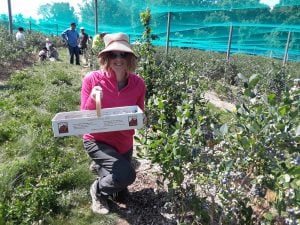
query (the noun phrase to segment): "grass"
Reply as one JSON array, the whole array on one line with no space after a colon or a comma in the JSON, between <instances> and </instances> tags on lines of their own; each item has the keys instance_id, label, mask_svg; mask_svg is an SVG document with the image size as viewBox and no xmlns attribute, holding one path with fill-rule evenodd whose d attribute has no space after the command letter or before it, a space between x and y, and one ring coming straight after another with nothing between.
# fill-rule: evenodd
<instances>
[{"instance_id":1,"label":"grass","mask_svg":"<svg viewBox=\"0 0 300 225\"><path fill-rule=\"evenodd\" d=\"M227 123L233 119L233 117L232 113L219 108L220 107L217 107L211 103L208 103L208 108L212 111L219 114L220 122L223 123Z\"/></svg>"},{"instance_id":2,"label":"grass","mask_svg":"<svg viewBox=\"0 0 300 225\"><path fill-rule=\"evenodd\" d=\"M115 225L116 223L116 216L115 214L103 215L99 215L95 214L90 210L89 205L85 205L85 206L78 207L71 210L71 211L67 217L60 215L48 221L48 224L55 225L59 224L70 225Z\"/></svg>"}]
</instances>

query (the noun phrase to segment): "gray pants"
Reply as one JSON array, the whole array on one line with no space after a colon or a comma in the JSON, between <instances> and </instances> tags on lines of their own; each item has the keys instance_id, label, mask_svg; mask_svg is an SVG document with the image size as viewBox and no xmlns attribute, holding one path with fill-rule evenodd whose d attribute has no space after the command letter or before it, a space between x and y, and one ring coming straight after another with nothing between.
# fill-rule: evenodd
<instances>
[{"instance_id":1,"label":"gray pants","mask_svg":"<svg viewBox=\"0 0 300 225\"><path fill-rule=\"evenodd\" d=\"M99 193L106 195L109 195L121 191L134 182L136 177L136 173L131 163L133 149L130 149L127 153L123 154L118 153L114 148L102 142L92 141L84 141L84 146L91 159L99 166L98 175L99 176L98 183Z\"/></svg>"}]
</instances>

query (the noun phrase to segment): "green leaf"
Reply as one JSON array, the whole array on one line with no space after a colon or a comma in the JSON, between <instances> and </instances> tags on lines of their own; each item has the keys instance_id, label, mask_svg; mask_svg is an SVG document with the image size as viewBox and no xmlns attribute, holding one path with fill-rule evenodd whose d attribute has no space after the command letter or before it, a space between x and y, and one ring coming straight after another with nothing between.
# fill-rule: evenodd
<instances>
[{"instance_id":1,"label":"green leaf","mask_svg":"<svg viewBox=\"0 0 300 225\"><path fill-rule=\"evenodd\" d=\"M295 131L296 135L296 136L300 136L300 125L298 125L296 129L296 133Z\"/></svg>"},{"instance_id":2,"label":"green leaf","mask_svg":"<svg viewBox=\"0 0 300 225\"><path fill-rule=\"evenodd\" d=\"M243 74L239 73L237 75L239 79L241 79L243 81L247 81L247 79Z\"/></svg>"},{"instance_id":3,"label":"green leaf","mask_svg":"<svg viewBox=\"0 0 300 225\"><path fill-rule=\"evenodd\" d=\"M268 103L271 105L275 105L276 103L276 95L273 93L269 94L267 97L268 99Z\"/></svg>"},{"instance_id":4,"label":"green leaf","mask_svg":"<svg viewBox=\"0 0 300 225\"><path fill-rule=\"evenodd\" d=\"M249 87L253 88L254 87L255 87L259 80L260 79L258 75L256 74L252 75L249 79Z\"/></svg>"},{"instance_id":5,"label":"green leaf","mask_svg":"<svg viewBox=\"0 0 300 225\"><path fill-rule=\"evenodd\" d=\"M251 89L248 88L244 90L244 95L248 96L249 97L250 97L252 92L251 93Z\"/></svg>"},{"instance_id":6,"label":"green leaf","mask_svg":"<svg viewBox=\"0 0 300 225\"><path fill-rule=\"evenodd\" d=\"M282 116L286 115L287 111L287 107L288 108L286 105L279 108L279 114Z\"/></svg>"},{"instance_id":7,"label":"green leaf","mask_svg":"<svg viewBox=\"0 0 300 225\"><path fill-rule=\"evenodd\" d=\"M256 97L256 94L253 92L251 92L249 97L254 98Z\"/></svg>"},{"instance_id":8,"label":"green leaf","mask_svg":"<svg viewBox=\"0 0 300 225\"><path fill-rule=\"evenodd\" d=\"M240 140L241 145L246 149L248 149L250 147L250 143L248 138L246 137L242 137Z\"/></svg>"},{"instance_id":9,"label":"green leaf","mask_svg":"<svg viewBox=\"0 0 300 225\"><path fill-rule=\"evenodd\" d=\"M232 168L233 164L233 161L231 160L225 160L221 163L220 168L220 170L223 171L228 171Z\"/></svg>"},{"instance_id":10,"label":"green leaf","mask_svg":"<svg viewBox=\"0 0 300 225\"><path fill-rule=\"evenodd\" d=\"M160 109L163 109L164 105L163 101L160 101L158 105L159 110Z\"/></svg>"},{"instance_id":11,"label":"green leaf","mask_svg":"<svg viewBox=\"0 0 300 225\"><path fill-rule=\"evenodd\" d=\"M220 131L222 135L226 135L228 132L228 128L227 124L223 124L220 128Z\"/></svg>"},{"instance_id":12,"label":"green leaf","mask_svg":"<svg viewBox=\"0 0 300 225\"><path fill-rule=\"evenodd\" d=\"M180 171L182 169L178 166L174 166L174 170L176 171Z\"/></svg>"},{"instance_id":13,"label":"green leaf","mask_svg":"<svg viewBox=\"0 0 300 225\"><path fill-rule=\"evenodd\" d=\"M291 179L290 175L288 174L284 174L282 177L282 181L286 182L284 183L289 183Z\"/></svg>"},{"instance_id":14,"label":"green leaf","mask_svg":"<svg viewBox=\"0 0 300 225\"><path fill-rule=\"evenodd\" d=\"M271 221L273 220L273 216L272 213L268 212L269 213L265 213L263 216L266 220Z\"/></svg>"},{"instance_id":15,"label":"green leaf","mask_svg":"<svg viewBox=\"0 0 300 225\"><path fill-rule=\"evenodd\" d=\"M288 174L291 175L299 175L300 173L300 166L295 166L293 167L288 170Z\"/></svg>"}]
</instances>

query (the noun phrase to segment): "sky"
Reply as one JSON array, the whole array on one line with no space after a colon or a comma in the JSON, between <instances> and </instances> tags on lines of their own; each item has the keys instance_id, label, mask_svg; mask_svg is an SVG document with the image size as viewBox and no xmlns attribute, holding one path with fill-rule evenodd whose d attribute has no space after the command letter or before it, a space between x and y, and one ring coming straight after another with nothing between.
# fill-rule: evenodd
<instances>
[{"instance_id":1,"label":"sky","mask_svg":"<svg viewBox=\"0 0 300 225\"><path fill-rule=\"evenodd\" d=\"M270 6L272 9L274 5L278 4L280 0L260 0L260 3L266 4Z\"/></svg>"},{"instance_id":2,"label":"sky","mask_svg":"<svg viewBox=\"0 0 300 225\"><path fill-rule=\"evenodd\" d=\"M21 13L24 17L28 18L31 17L35 19L37 19L38 18L37 11L40 5L46 4L49 3L51 4L57 2L69 2L70 5L74 7L75 11L79 11L78 7L78 3L82 3L82 0L10 0L11 4L12 13L13 15ZM8 0L0 0L0 14L8 14Z\"/></svg>"},{"instance_id":3,"label":"sky","mask_svg":"<svg viewBox=\"0 0 300 225\"><path fill-rule=\"evenodd\" d=\"M37 10L39 6L44 4L58 2L69 2L70 5L74 7L75 11L79 12L78 7L78 3L82 3L82 0L10 0L11 2L12 13L13 15L21 13L23 16L27 18L31 17L35 19L38 19ZM7 3L8 5L8 0L0 0L0 14L8 14L8 8ZM260 0L260 2L268 5L272 8L275 4L279 3L279 0Z\"/></svg>"}]
</instances>

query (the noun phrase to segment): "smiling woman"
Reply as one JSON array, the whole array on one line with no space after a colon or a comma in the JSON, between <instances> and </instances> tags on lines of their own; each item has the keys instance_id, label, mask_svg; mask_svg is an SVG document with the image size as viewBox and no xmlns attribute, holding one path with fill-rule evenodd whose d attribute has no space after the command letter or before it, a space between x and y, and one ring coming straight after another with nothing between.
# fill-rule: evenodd
<instances>
[{"instance_id":1,"label":"smiling woman","mask_svg":"<svg viewBox=\"0 0 300 225\"><path fill-rule=\"evenodd\" d=\"M99 53L100 63L102 70L91 72L84 77L81 93L81 110L92 110L96 108L96 103L95 99L97 92L101 91L101 106L104 108L109 108L138 105L144 111L144 101L146 89L144 80L134 72L136 68L136 54L131 48L128 35L121 33L114 33L104 35L105 48ZM136 174L131 162L133 151L133 142L134 130L127 130L125 131L117 131L111 132L86 134L83 136L84 146L88 154L98 169L97 171L99 178L95 180L90 189L90 193L92 198L92 207L93 212L101 214L107 214L109 210L107 202L108 197L117 195L124 200L129 195L127 187L135 181ZM130 119L130 124L133 125L136 121Z\"/></svg>"}]
</instances>

